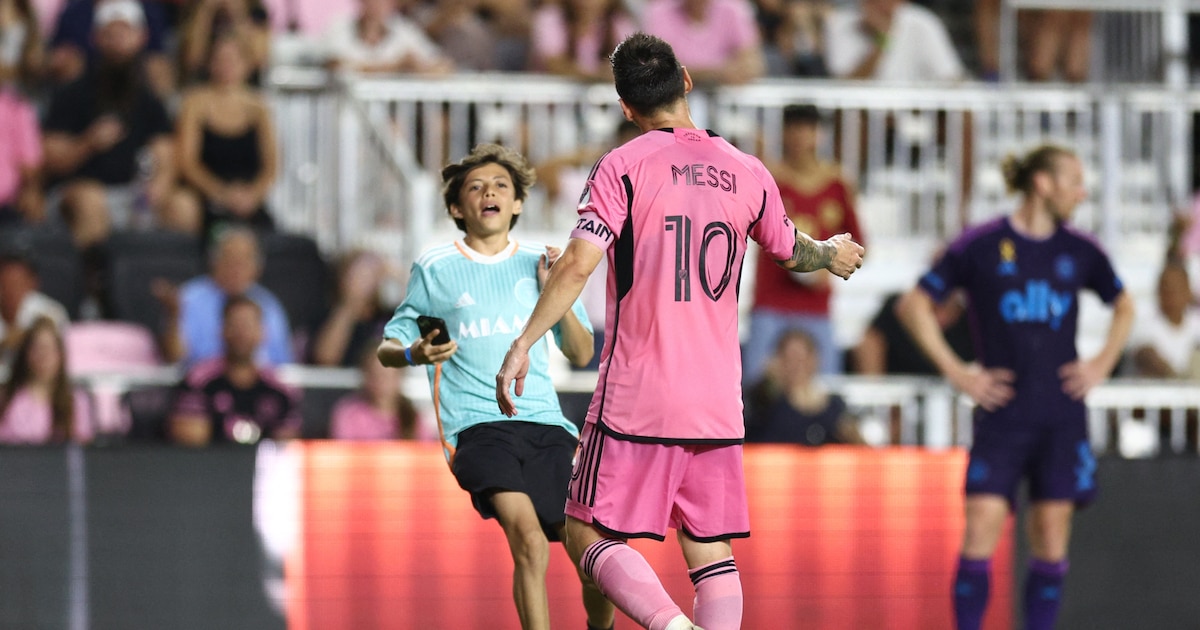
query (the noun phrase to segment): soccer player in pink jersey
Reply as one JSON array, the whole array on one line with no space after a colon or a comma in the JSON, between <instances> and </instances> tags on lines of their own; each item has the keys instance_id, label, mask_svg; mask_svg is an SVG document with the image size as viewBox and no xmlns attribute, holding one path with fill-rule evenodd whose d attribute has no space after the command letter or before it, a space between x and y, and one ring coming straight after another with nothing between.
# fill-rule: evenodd
<instances>
[{"instance_id":1,"label":"soccer player in pink jersey","mask_svg":"<svg viewBox=\"0 0 1200 630\"><path fill-rule=\"evenodd\" d=\"M760 161L740 151L714 133L694 127L685 97L693 82L665 41L639 32L624 40L610 57L622 112L645 133L600 158L578 204L580 217L566 249L555 264L525 329L514 341L496 378L497 401L506 416L517 413L510 386L521 396L529 364L529 350L566 312L603 256L608 258L606 335L597 385L582 434L566 505L567 552L620 610L649 630L724 630L740 627L743 595L729 540L750 535L742 466L743 425L737 319L737 282L748 238L754 238L782 267L799 272L826 269L846 279L861 265L863 249L845 233L819 242L796 230L786 215L776 185ZM696 593L692 622L670 598L646 560L624 542L636 536L663 540L669 527L676 530Z\"/></svg>"}]
</instances>

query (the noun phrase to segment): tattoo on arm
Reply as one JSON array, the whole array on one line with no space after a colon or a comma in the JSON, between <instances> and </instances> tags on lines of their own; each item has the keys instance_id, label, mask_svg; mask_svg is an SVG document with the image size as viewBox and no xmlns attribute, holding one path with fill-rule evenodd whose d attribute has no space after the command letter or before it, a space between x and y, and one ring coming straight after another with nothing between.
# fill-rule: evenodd
<instances>
[{"instance_id":1,"label":"tattoo on arm","mask_svg":"<svg viewBox=\"0 0 1200 630\"><path fill-rule=\"evenodd\" d=\"M796 235L796 240L792 256L788 261L780 261L781 266L795 272L809 272L827 268L832 262L837 249L833 244L822 241L818 242L807 235L797 230Z\"/></svg>"}]
</instances>

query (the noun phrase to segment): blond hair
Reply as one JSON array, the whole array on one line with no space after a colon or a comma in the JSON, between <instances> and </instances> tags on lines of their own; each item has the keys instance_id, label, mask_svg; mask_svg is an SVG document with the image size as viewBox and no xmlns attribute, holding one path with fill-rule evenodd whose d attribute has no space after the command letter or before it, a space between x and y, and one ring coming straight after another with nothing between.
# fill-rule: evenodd
<instances>
[{"instance_id":1,"label":"blond hair","mask_svg":"<svg viewBox=\"0 0 1200 630\"><path fill-rule=\"evenodd\" d=\"M1039 172L1054 172L1058 166L1058 159L1062 157L1075 157L1075 152L1061 146L1050 144L1042 144L1022 156L1011 154L1005 157L1000 165L1008 191L1028 194L1032 191L1034 175Z\"/></svg>"}]
</instances>

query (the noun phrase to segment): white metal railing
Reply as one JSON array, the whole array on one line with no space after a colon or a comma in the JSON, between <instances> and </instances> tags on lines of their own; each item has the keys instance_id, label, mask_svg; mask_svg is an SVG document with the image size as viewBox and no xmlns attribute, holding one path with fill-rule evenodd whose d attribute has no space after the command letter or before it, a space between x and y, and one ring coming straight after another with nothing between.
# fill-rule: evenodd
<instances>
[{"instance_id":1,"label":"white metal railing","mask_svg":"<svg viewBox=\"0 0 1200 630\"><path fill-rule=\"evenodd\" d=\"M1093 199L1080 208L1076 222L1111 245L1131 235L1162 236L1174 205L1190 195L1192 113L1200 110L1200 97L1154 86L1088 87L1001 86L970 83L940 88L846 82L765 80L752 84L690 95L696 123L712 128L742 148L773 160L781 154L781 109L789 103L813 102L829 114L823 154L838 159L860 190L860 211L865 228L873 237L944 239L963 226L1011 207L997 166L1004 155L1048 140L1074 147L1086 163ZM612 86L584 84L538 75L457 75L439 78L363 78L328 81L321 72L274 71L272 97L281 132L282 175L272 202L284 226L314 233L327 251L365 242L382 242L381 249L404 252L405 267L428 233L448 228L438 194L438 170L479 142L497 141L522 149L535 163L586 146L607 146L621 117ZM535 189L522 221L527 230L557 232L570 223L571 208L553 207Z\"/></svg>"},{"instance_id":2,"label":"white metal railing","mask_svg":"<svg viewBox=\"0 0 1200 630\"><path fill-rule=\"evenodd\" d=\"M842 395L868 441L872 446L905 445L938 449L970 445L972 434L972 402L939 378L899 376L874 377L848 376L829 377L827 384L831 391ZM1144 457L1168 453L1200 453L1195 443L1188 443L1189 430L1195 433L1200 416L1200 388L1188 382L1119 378L1097 386L1088 396L1091 441L1098 452L1119 454L1126 457ZM113 401L129 390L151 387L173 388L183 376L177 367L170 366L123 372L86 373L75 376L76 383L90 390L97 399ZM362 383L359 370L290 365L279 368L280 380L296 388L355 389ZM404 370L402 391L430 416L431 400L424 370ZM555 374L555 384L560 393L590 394L596 386L596 372L567 371ZM128 427L107 425L101 420L100 431L119 431Z\"/></svg>"}]
</instances>

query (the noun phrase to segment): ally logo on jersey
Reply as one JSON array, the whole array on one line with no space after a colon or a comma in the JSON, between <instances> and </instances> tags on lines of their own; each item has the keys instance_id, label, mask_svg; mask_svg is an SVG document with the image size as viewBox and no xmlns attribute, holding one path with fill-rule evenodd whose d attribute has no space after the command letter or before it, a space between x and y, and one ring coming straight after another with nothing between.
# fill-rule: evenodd
<instances>
[{"instance_id":1,"label":"ally logo on jersey","mask_svg":"<svg viewBox=\"0 0 1200 630\"><path fill-rule=\"evenodd\" d=\"M1047 280L1039 279L1029 279L1022 288L1010 289L1003 294L998 302L1001 316L1006 323L1044 323L1049 325L1052 330L1058 330L1061 326L1064 317L1070 310L1074 301L1074 293L1055 291Z\"/></svg>"}]
</instances>

